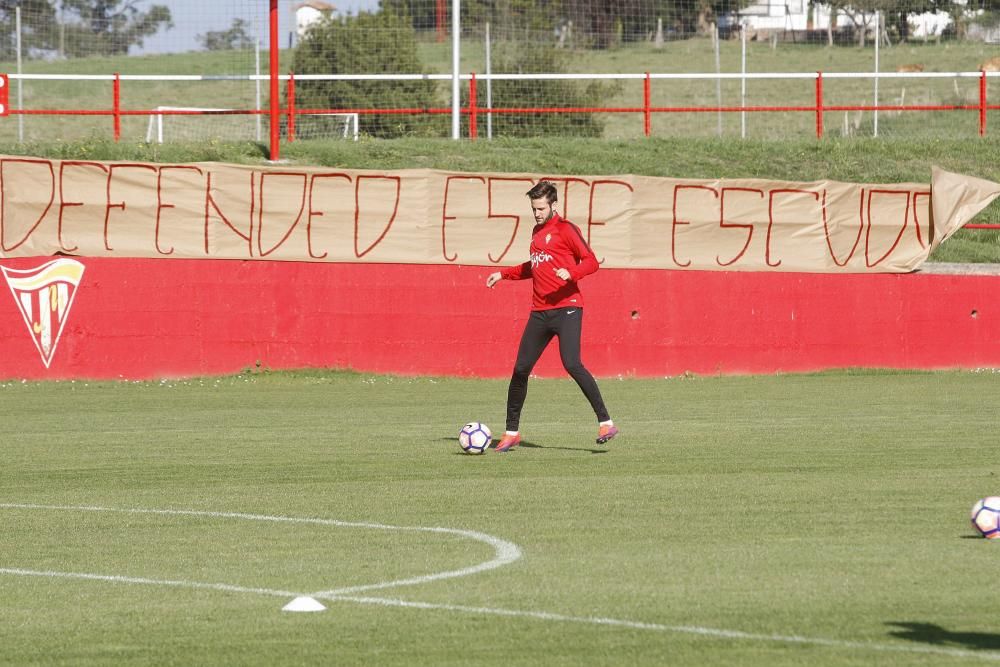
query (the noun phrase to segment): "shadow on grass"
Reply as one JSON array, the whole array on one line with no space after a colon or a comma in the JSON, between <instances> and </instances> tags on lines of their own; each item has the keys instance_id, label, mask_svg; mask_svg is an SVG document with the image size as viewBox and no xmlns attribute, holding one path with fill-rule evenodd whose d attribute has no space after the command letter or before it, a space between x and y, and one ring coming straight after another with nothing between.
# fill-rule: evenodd
<instances>
[{"instance_id":1,"label":"shadow on grass","mask_svg":"<svg viewBox=\"0 0 1000 667\"><path fill-rule=\"evenodd\" d=\"M597 449L586 447L573 447L549 445L541 445L526 440L522 440L519 446L515 450L520 448L553 450L561 450L583 452L594 454L607 454L609 449ZM458 445L458 437L449 437L440 439L442 441L452 442ZM493 450L499 441L494 439L489 450ZM464 452L458 450L457 454L465 456ZM502 454L511 453L509 452L503 452Z\"/></svg>"},{"instance_id":2,"label":"shadow on grass","mask_svg":"<svg viewBox=\"0 0 1000 667\"><path fill-rule=\"evenodd\" d=\"M575 447L548 445L542 445L530 442L523 439L519 447L524 448L535 449L560 450L586 452L592 454L604 454L608 453L609 449L597 449L586 447Z\"/></svg>"},{"instance_id":3,"label":"shadow on grass","mask_svg":"<svg viewBox=\"0 0 1000 667\"><path fill-rule=\"evenodd\" d=\"M931 623L911 622L888 622L887 625L894 626L899 629L889 631L891 636L915 642L934 645L960 646L971 649L990 650L1000 650L1000 634L994 633L972 632L960 632L950 631L940 626Z\"/></svg>"}]
</instances>

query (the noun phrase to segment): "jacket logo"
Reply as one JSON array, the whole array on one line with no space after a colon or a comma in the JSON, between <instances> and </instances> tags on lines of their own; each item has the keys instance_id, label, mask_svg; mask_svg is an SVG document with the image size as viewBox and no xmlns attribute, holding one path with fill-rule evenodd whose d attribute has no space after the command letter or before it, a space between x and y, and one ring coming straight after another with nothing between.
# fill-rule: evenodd
<instances>
[{"instance_id":1,"label":"jacket logo","mask_svg":"<svg viewBox=\"0 0 1000 667\"><path fill-rule=\"evenodd\" d=\"M553 260L553 258L550 254L542 252L531 253L530 259L531 263L533 269L545 262Z\"/></svg>"},{"instance_id":2,"label":"jacket logo","mask_svg":"<svg viewBox=\"0 0 1000 667\"><path fill-rule=\"evenodd\" d=\"M545 239L545 243L547 244L550 242L551 238L551 234L546 234Z\"/></svg>"},{"instance_id":3,"label":"jacket logo","mask_svg":"<svg viewBox=\"0 0 1000 667\"><path fill-rule=\"evenodd\" d=\"M20 270L0 267L31 336L46 368L50 365L68 316L85 267L82 263L71 259L59 258L32 269Z\"/></svg>"}]
</instances>

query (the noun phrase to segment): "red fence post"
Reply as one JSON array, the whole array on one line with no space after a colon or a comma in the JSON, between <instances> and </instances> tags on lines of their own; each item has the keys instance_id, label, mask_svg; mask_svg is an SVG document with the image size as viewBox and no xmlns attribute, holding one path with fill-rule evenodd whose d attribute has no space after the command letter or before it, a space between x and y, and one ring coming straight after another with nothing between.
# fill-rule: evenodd
<instances>
[{"instance_id":1,"label":"red fence post","mask_svg":"<svg viewBox=\"0 0 1000 667\"><path fill-rule=\"evenodd\" d=\"M121 131L121 116L120 93L120 74L116 71L113 86L113 115L114 137L115 142L119 142Z\"/></svg>"},{"instance_id":2,"label":"red fence post","mask_svg":"<svg viewBox=\"0 0 1000 667\"><path fill-rule=\"evenodd\" d=\"M823 86L822 71L817 72L816 85L816 130L817 138L822 138L823 134Z\"/></svg>"},{"instance_id":3,"label":"red fence post","mask_svg":"<svg viewBox=\"0 0 1000 667\"><path fill-rule=\"evenodd\" d=\"M649 137L651 133L651 91L650 74L647 70L645 74L644 85L644 103L644 136Z\"/></svg>"},{"instance_id":4,"label":"red fence post","mask_svg":"<svg viewBox=\"0 0 1000 667\"><path fill-rule=\"evenodd\" d=\"M477 82L475 73L473 71L471 74L469 94L469 110L470 116L469 133L470 139L475 140L477 137Z\"/></svg>"},{"instance_id":5,"label":"red fence post","mask_svg":"<svg viewBox=\"0 0 1000 667\"><path fill-rule=\"evenodd\" d=\"M986 132L987 106L987 81L985 69L983 70L980 77L979 88L980 97L979 102L979 136L985 136Z\"/></svg>"},{"instance_id":6,"label":"red fence post","mask_svg":"<svg viewBox=\"0 0 1000 667\"><path fill-rule=\"evenodd\" d=\"M445 0L437 0L435 8L435 18L436 36L437 42L443 42L446 36L445 27L445 19L446 9Z\"/></svg>"},{"instance_id":7,"label":"red fence post","mask_svg":"<svg viewBox=\"0 0 1000 667\"><path fill-rule=\"evenodd\" d=\"M278 0L270 0L269 17L269 52L270 102L269 108L270 128L270 159L276 161L280 159L280 108L279 67L279 43Z\"/></svg>"},{"instance_id":8,"label":"red fence post","mask_svg":"<svg viewBox=\"0 0 1000 667\"><path fill-rule=\"evenodd\" d=\"M7 74L0 74L0 117L5 117L9 115L9 79Z\"/></svg>"},{"instance_id":9,"label":"red fence post","mask_svg":"<svg viewBox=\"0 0 1000 667\"><path fill-rule=\"evenodd\" d=\"M295 84L294 73L290 72L286 90L287 106L287 117L288 121L287 132L287 137L289 142L295 141Z\"/></svg>"}]
</instances>

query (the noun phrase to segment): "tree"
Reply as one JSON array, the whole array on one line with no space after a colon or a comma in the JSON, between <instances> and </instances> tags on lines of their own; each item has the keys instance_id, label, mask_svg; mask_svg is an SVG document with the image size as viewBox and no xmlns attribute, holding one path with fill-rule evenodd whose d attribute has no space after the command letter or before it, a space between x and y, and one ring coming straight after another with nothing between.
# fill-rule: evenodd
<instances>
[{"instance_id":1,"label":"tree","mask_svg":"<svg viewBox=\"0 0 1000 667\"><path fill-rule=\"evenodd\" d=\"M611 97L620 90L618 84L599 81L582 82L571 80L541 81L533 80L499 80L493 83L493 106L498 108L513 107L547 108L560 107L586 107L603 106L602 101ZM493 131L496 136L522 137L547 136L601 137L604 127L603 121L595 113L581 112L577 113L544 113L528 114L498 113L493 115ZM554 46L544 47L513 43L498 54L493 71L507 73L561 73L567 71L571 54Z\"/></svg>"},{"instance_id":2,"label":"tree","mask_svg":"<svg viewBox=\"0 0 1000 667\"><path fill-rule=\"evenodd\" d=\"M67 55L79 56L100 55L126 55L131 46L142 46L144 39L161 29L173 27L170 10L164 5L152 5L146 12L139 9L140 0L62 0L63 10L76 17L76 21L68 21L65 26Z\"/></svg>"},{"instance_id":3,"label":"tree","mask_svg":"<svg viewBox=\"0 0 1000 667\"><path fill-rule=\"evenodd\" d=\"M710 23L717 23L720 16L732 13L750 4L752 0L702 0L679 2L675 0L556 0L538 3L531 9L522 8L517 0L468 0L474 4L483 4L492 7L494 12L503 7L523 9L523 13L515 13L531 29L543 28L550 32L559 20L572 23L577 42L597 49L607 49L619 42L633 42L645 40L655 34L658 18L681 34L688 35L707 32Z\"/></svg>"},{"instance_id":4,"label":"tree","mask_svg":"<svg viewBox=\"0 0 1000 667\"><path fill-rule=\"evenodd\" d=\"M0 0L0 30L4 36L11 36L15 34L16 9L19 5L21 10L22 53L26 55L48 51L55 51L58 45L57 23L54 8L48 0ZM14 38L0 38L0 58L14 59L16 44Z\"/></svg>"},{"instance_id":5,"label":"tree","mask_svg":"<svg viewBox=\"0 0 1000 667\"><path fill-rule=\"evenodd\" d=\"M925 12L932 12L937 9L934 0L898 0L894 2L886 2L881 8L884 15L885 28L893 33L898 41L905 41L909 35L909 27L908 18L911 13L919 14Z\"/></svg>"},{"instance_id":6,"label":"tree","mask_svg":"<svg viewBox=\"0 0 1000 667\"><path fill-rule=\"evenodd\" d=\"M543 31L550 34L558 17L562 0L462 0L461 5L461 19L464 30L470 27L482 27L486 22L490 23L493 34L502 39L523 36L524 31ZM424 0L380 0L382 9L408 18L417 32L435 32L439 19L450 33L451 23L451 1L447 0L443 2ZM438 11L443 12L439 18Z\"/></svg>"},{"instance_id":7,"label":"tree","mask_svg":"<svg viewBox=\"0 0 1000 667\"><path fill-rule=\"evenodd\" d=\"M975 8L987 10L1000 8L1000 0L978 0L974 3L970 3L966 0L831 0L829 3L833 11L847 16L853 25L860 46L864 46L869 28L873 25L875 11L881 12L885 26L893 32L897 40L903 41L908 37L909 31L908 19L910 15L926 12L946 12L953 18L955 34L962 36L969 20L970 4L974 4Z\"/></svg>"},{"instance_id":8,"label":"tree","mask_svg":"<svg viewBox=\"0 0 1000 667\"><path fill-rule=\"evenodd\" d=\"M426 74L418 55L415 32L409 19L383 10L378 13L363 13L341 19L327 18L311 25L294 50L293 71L297 74ZM361 108L366 109L407 108L426 109L436 106L435 86L433 81L426 79L400 81L321 81L307 80L296 83L296 106L300 108L333 109ZM395 137L430 133L430 118L424 114L361 114L359 129L375 137Z\"/></svg>"},{"instance_id":9,"label":"tree","mask_svg":"<svg viewBox=\"0 0 1000 667\"><path fill-rule=\"evenodd\" d=\"M422 31L434 30L436 26L436 19L437 3L433 1L403 0L381 0L380 5L382 11L403 17L408 17L412 26L415 30ZM450 0L447 4L450 9Z\"/></svg>"},{"instance_id":10,"label":"tree","mask_svg":"<svg viewBox=\"0 0 1000 667\"><path fill-rule=\"evenodd\" d=\"M216 51L246 49L253 48L256 42L255 38L246 29L250 26L243 18L235 18L229 30L219 31L209 31L204 34L198 34L197 39L207 51Z\"/></svg>"}]
</instances>

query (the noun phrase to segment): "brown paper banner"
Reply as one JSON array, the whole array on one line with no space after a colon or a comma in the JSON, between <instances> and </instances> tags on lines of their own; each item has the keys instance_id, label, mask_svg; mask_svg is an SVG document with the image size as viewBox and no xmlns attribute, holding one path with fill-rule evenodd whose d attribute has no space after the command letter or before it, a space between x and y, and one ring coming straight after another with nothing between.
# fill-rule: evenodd
<instances>
[{"instance_id":1,"label":"brown paper banner","mask_svg":"<svg viewBox=\"0 0 1000 667\"><path fill-rule=\"evenodd\" d=\"M829 181L793 182L752 179L703 180L636 176L464 173L424 170L378 171L288 166L259 167L213 163L169 164L81 161L0 156L0 258L61 254L92 256L440 264L507 265L525 261L533 222L525 192L540 179L552 180L560 190L556 209L580 227L604 267L711 270L827 272L901 272L915 270L939 244L1000 195L1000 184L934 169L931 183L860 184Z\"/></svg>"}]
</instances>

